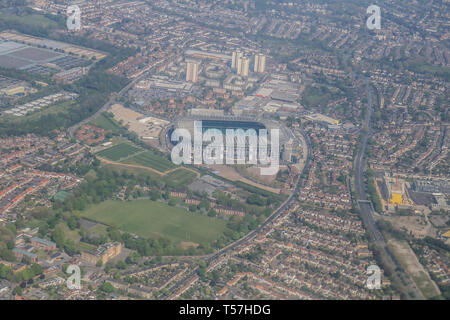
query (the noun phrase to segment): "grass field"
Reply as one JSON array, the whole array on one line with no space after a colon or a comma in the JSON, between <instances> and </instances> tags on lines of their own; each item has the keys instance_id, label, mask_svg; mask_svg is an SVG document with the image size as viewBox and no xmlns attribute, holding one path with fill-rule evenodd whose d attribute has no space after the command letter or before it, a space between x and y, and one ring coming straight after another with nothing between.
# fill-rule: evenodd
<instances>
[{"instance_id":1,"label":"grass field","mask_svg":"<svg viewBox=\"0 0 450 320\"><path fill-rule=\"evenodd\" d=\"M95 119L90 122L93 125L99 127L103 129L112 131L113 132L117 132L119 128L119 126L116 122L115 124L115 120L109 118L101 114Z\"/></svg>"},{"instance_id":2,"label":"grass field","mask_svg":"<svg viewBox=\"0 0 450 320\"><path fill-rule=\"evenodd\" d=\"M126 159L123 163L131 164L135 164L149 167L161 172L164 172L168 170L176 167L172 162L165 158L150 151L146 151Z\"/></svg>"},{"instance_id":3,"label":"grass field","mask_svg":"<svg viewBox=\"0 0 450 320\"><path fill-rule=\"evenodd\" d=\"M58 23L45 17L45 16L37 14L32 14L28 15L20 16L5 14L0 14L0 20L7 22L5 23L13 24L13 23L25 25L29 27L33 27L53 29L58 28Z\"/></svg>"},{"instance_id":4,"label":"grass field","mask_svg":"<svg viewBox=\"0 0 450 320\"><path fill-rule=\"evenodd\" d=\"M205 244L210 243L219 237L223 232L227 230L226 221L201 215L197 213L191 213L182 208L169 206L164 203L148 200L138 200L126 202L115 200L109 200L96 205L94 205L79 214L84 217L107 224L114 224L121 230L135 234L145 238L163 236L167 237L177 242L185 241L189 241L201 244Z\"/></svg>"},{"instance_id":5,"label":"grass field","mask_svg":"<svg viewBox=\"0 0 450 320\"><path fill-rule=\"evenodd\" d=\"M105 158L112 161L119 161L119 160L130 156L136 153L141 151L141 149L134 146L128 143L121 143L119 144L114 146L107 149L101 151L96 154L99 156Z\"/></svg>"},{"instance_id":6,"label":"grass field","mask_svg":"<svg viewBox=\"0 0 450 320\"><path fill-rule=\"evenodd\" d=\"M439 290L437 286L426 271L419 261L407 242L393 239L388 241L388 246L393 253L395 257L404 270L410 275L417 286L423 295L427 299L436 296L440 294Z\"/></svg>"},{"instance_id":7,"label":"grass field","mask_svg":"<svg viewBox=\"0 0 450 320\"><path fill-rule=\"evenodd\" d=\"M195 179L197 175L193 172L186 169L181 168L167 174L164 178L165 182L174 187L191 184L190 183Z\"/></svg>"}]
</instances>

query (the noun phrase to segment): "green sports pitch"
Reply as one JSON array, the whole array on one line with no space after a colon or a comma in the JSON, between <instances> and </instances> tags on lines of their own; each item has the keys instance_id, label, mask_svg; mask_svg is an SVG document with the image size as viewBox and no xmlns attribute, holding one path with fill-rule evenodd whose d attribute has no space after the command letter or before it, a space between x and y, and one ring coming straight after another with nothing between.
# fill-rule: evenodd
<instances>
[{"instance_id":1,"label":"green sports pitch","mask_svg":"<svg viewBox=\"0 0 450 320\"><path fill-rule=\"evenodd\" d=\"M227 230L226 221L197 213L193 213L179 207L173 207L161 202L149 200L119 201L118 200L108 200L92 206L81 212L81 216L93 220L109 225L115 225L123 231L131 233L146 238L164 236L176 242L186 241L201 244L208 244L217 239Z\"/></svg>"},{"instance_id":2,"label":"green sports pitch","mask_svg":"<svg viewBox=\"0 0 450 320\"><path fill-rule=\"evenodd\" d=\"M189 170L181 168L178 169L173 171L167 174L164 178L167 184L173 187L177 187L189 185L191 183L192 183L197 176L197 174Z\"/></svg>"},{"instance_id":3,"label":"green sports pitch","mask_svg":"<svg viewBox=\"0 0 450 320\"><path fill-rule=\"evenodd\" d=\"M142 151L142 149L127 143L121 143L107 149L101 151L96 154L97 155L103 158L105 158L112 161L118 161L125 158L129 157L137 153Z\"/></svg>"},{"instance_id":4,"label":"green sports pitch","mask_svg":"<svg viewBox=\"0 0 450 320\"><path fill-rule=\"evenodd\" d=\"M135 164L144 166L152 168L158 171L163 172L176 167L172 162L165 158L161 156L150 151L146 151L141 153L140 153L126 159L121 163L131 164Z\"/></svg>"}]
</instances>

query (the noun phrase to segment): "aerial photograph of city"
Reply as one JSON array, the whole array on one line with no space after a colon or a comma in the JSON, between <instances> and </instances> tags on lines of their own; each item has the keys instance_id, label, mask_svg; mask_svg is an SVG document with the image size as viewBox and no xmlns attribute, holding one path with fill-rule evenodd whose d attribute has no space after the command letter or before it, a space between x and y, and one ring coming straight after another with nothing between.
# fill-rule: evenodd
<instances>
[{"instance_id":1,"label":"aerial photograph of city","mask_svg":"<svg viewBox=\"0 0 450 320\"><path fill-rule=\"evenodd\" d=\"M275 304L315 300L450 300L450 61L450 0L0 0L0 300L16 304L20 300L140 300L152 306L171 306L178 320L188 316L263 319L276 314Z\"/></svg>"}]
</instances>

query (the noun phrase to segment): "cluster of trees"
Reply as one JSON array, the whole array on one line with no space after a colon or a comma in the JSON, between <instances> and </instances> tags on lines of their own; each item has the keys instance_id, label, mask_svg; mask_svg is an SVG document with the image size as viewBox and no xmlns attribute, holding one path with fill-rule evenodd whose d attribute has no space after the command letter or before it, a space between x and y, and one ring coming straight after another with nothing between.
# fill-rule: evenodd
<instances>
[{"instance_id":1,"label":"cluster of trees","mask_svg":"<svg viewBox=\"0 0 450 320\"><path fill-rule=\"evenodd\" d=\"M68 255L72 256L79 253L79 250L77 249L74 241L70 239L65 237L63 230L59 227L55 227L52 234L52 240L56 243L57 247L64 250Z\"/></svg>"},{"instance_id":2,"label":"cluster of trees","mask_svg":"<svg viewBox=\"0 0 450 320\"><path fill-rule=\"evenodd\" d=\"M79 234L80 232L80 241L91 244L97 246L99 246L105 244L108 240L108 239L105 235L93 236L87 231L83 228L81 228Z\"/></svg>"},{"instance_id":3,"label":"cluster of trees","mask_svg":"<svg viewBox=\"0 0 450 320\"><path fill-rule=\"evenodd\" d=\"M39 37L48 37L53 30L64 27L66 18L61 15L61 16L40 13L30 8L24 6L26 1L22 0L7 0L0 3L0 8L13 8L13 11L9 10L8 13L2 14L0 12L0 30L13 29L23 33ZM44 21L48 23L43 23Z\"/></svg>"},{"instance_id":4,"label":"cluster of trees","mask_svg":"<svg viewBox=\"0 0 450 320\"><path fill-rule=\"evenodd\" d=\"M120 240L124 243L125 247L130 249L135 250L142 256L154 256L179 255L186 254L191 255L208 253L212 252L211 247L207 245L205 246L201 245L196 248L191 247L186 250L182 248L179 244L174 242L169 239L164 237L144 239L140 238L136 238L132 237L129 233L125 233L121 235Z\"/></svg>"},{"instance_id":5,"label":"cluster of trees","mask_svg":"<svg viewBox=\"0 0 450 320\"><path fill-rule=\"evenodd\" d=\"M41 266L35 263L30 266L19 272L14 273L11 267L7 266L3 264L0 264L0 279L5 279L9 281L17 283L24 282L29 282L31 283L33 278L37 276L42 275L43 270Z\"/></svg>"},{"instance_id":6,"label":"cluster of trees","mask_svg":"<svg viewBox=\"0 0 450 320\"><path fill-rule=\"evenodd\" d=\"M151 187L150 195L152 199L156 200L160 198L161 194L160 190L165 186L164 181L153 178L148 175L142 175L136 176L125 171L120 173L110 169L93 165L90 171L86 174L85 179L72 193L62 201L56 200L53 206L54 209L60 209L63 211L84 210L88 204L97 203L109 199L124 186L128 187L126 196L131 196L131 190L136 185Z\"/></svg>"},{"instance_id":7,"label":"cluster of trees","mask_svg":"<svg viewBox=\"0 0 450 320\"><path fill-rule=\"evenodd\" d=\"M227 194L221 191L215 191L213 195L219 205L223 206L228 208L239 209L249 214L259 216L269 216L272 211L269 206L273 204L278 204L278 200L271 198L266 198L259 196L255 194L250 194L247 199L247 203L240 202L239 200L233 199L231 198L230 194Z\"/></svg>"},{"instance_id":8,"label":"cluster of trees","mask_svg":"<svg viewBox=\"0 0 450 320\"><path fill-rule=\"evenodd\" d=\"M243 217L233 216L227 224L227 226L230 230L225 231L224 234L228 239L237 240L246 234L250 231L256 229L261 221L259 221L252 216L247 214Z\"/></svg>"},{"instance_id":9,"label":"cluster of trees","mask_svg":"<svg viewBox=\"0 0 450 320\"><path fill-rule=\"evenodd\" d=\"M15 256L13 252L11 251L14 247L14 241L13 241L15 234L15 227L13 224L9 224L5 227L1 227L0 225L0 258L7 261L15 261Z\"/></svg>"},{"instance_id":10,"label":"cluster of trees","mask_svg":"<svg viewBox=\"0 0 450 320\"><path fill-rule=\"evenodd\" d=\"M367 184L367 188L369 195L371 201L372 201L374 208L377 213L382 213L383 210L381 201L379 196L378 195L375 185L374 174L372 169L368 169L366 172Z\"/></svg>"}]
</instances>

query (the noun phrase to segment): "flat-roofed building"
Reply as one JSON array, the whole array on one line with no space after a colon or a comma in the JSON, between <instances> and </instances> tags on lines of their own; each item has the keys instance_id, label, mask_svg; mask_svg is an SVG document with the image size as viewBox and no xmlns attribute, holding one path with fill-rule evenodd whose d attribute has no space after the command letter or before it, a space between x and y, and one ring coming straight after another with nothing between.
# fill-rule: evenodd
<instances>
[{"instance_id":1,"label":"flat-roofed building","mask_svg":"<svg viewBox=\"0 0 450 320\"><path fill-rule=\"evenodd\" d=\"M196 83L198 80L199 62L194 60L187 60L186 63L187 63L186 76L186 81Z\"/></svg>"},{"instance_id":2,"label":"flat-roofed building","mask_svg":"<svg viewBox=\"0 0 450 320\"><path fill-rule=\"evenodd\" d=\"M96 264L99 260L104 264L115 257L121 253L123 247L122 243L118 242L114 242L112 243L108 243L100 246L94 250L90 251L83 251L81 254L81 260L92 264Z\"/></svg>"}]
</instances>

